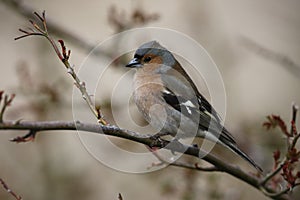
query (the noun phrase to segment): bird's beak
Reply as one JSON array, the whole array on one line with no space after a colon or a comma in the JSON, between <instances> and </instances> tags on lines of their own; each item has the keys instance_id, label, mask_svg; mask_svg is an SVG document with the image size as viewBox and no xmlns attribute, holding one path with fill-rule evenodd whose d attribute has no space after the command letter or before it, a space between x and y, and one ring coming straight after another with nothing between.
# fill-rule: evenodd
<instances>
[{"instance_id":1,"label":"bird's beak","mask_svg":"<svg viewBox=\"0 0 300 200\"><path fill-rule=\"evenodd\" d=\"M133 68L137 68L142 67L142 64L141 64L139 59L135 58L133 58L126 66L126 67Z\"/></svg>"}]
</instances>

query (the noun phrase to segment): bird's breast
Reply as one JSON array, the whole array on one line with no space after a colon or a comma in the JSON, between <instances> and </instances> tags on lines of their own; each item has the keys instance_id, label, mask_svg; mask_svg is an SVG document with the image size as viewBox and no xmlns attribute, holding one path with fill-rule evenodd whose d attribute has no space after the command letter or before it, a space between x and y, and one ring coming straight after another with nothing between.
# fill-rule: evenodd
<instances>
[{"instance_id":1,"label":"bird's breast","mask_svg":"<svg viewBox=\"0 0 300 200\"><path fill-rule=\"evenodd\" d=\"M134 78L133 85L133 94L134 100L137 106L139 111L144 115L145 119L149 122L150 118L149 113L152 106L157 105L161 105L163 104L160 92L163 88L163 85L158 75L141 75L137 73Z\"/></svg>"}]
</instances>

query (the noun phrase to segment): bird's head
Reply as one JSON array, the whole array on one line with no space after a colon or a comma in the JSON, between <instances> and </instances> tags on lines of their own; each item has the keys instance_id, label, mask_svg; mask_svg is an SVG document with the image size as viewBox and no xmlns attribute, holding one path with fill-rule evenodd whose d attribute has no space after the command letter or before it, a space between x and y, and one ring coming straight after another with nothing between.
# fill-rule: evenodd
<instances>
[{"instance_id":1,"label":"bird's head","mask_svg":"<svg viewBox=\"0 0 300 200\"><path fill-rule=\"evenodd\" d=\"M139 69L137 68L144 68L148 66L160 65L158 66L164 65L170 67L174 66L176 62L176 61L172 53L162 46L156 41L151 41L146 43L145 43L139 47L136 51L134 55L134 57L126 66L126 67Z\"/></svg>"}]
</instances>

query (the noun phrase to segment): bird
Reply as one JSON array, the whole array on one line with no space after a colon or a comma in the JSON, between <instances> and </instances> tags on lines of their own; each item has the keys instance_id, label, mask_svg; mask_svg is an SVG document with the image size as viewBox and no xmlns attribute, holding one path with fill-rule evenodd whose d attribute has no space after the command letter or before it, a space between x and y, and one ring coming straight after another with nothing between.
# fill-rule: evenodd
<instances>
[{"instance_id":1,"label":"bird","mask_svg":"<svg viewBox=\"0 0 300 200\"><path fill-rule=\"evenodd\" d=\"M188 74L170 51L161 45L158 41L153 40L143 44L135 51L133 59L130 60L126 66L128 68L134 68L136 71L133 78L133 99L138 109L148 123L159 132L156 135L161 136L168 135L172 136L177 140L184 138L198 137L207 139L217 143L224 147L229 149L236 154L245 160L258 170L262 171L261 167L243 151L239 148L232 134L223 126L221 117L205 97L201 94Z\"/></svg>"}]
</instances>

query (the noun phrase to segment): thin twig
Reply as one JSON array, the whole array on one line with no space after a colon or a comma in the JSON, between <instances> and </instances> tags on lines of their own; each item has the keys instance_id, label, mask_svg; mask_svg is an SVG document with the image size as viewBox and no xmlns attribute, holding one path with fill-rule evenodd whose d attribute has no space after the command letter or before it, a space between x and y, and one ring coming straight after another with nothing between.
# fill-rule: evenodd
<instances>
[{"instance_id":1,"label":"thin twig","mask_svg":"<svg viewBox=\"0 0 300 200\"><path fill-rule=\"evenodd\" d=\"M51 36L49 35L47 26L46 22L45 11L43 11L42 16L40 15L36 12L34 12L34 14L40 21L43 25L42 29L37 23L32 20L30 20L30 22L34 28L32 32L25 31L21 29L20 30L20 31L25 34L21 36L14 39L17 40L28 36L37 35L42 36L47 39L54 49L57 55L66 68L68 73L71 75L75 82L76 87L77 86L81 93L83 98L86 102L89 108L97 119L99 123L106 125L107 123L99 113L95 107L90 96L87 91L85 84L85 82L81 81L75 72L74 69L69 62L70 55L71 51L67 49L63 41L64 40L59 40L60 46L61 44L61 52Z\"/></svg>"},{"instance_id":2,"label":"thin twig","mask_svg":"<svg viewBox=\"0 0 300 200\"><path fill-rule=\"evenodd\" d=\"M300 133L298 133L293 139L292 141L291 148L294 148L296 146L297 142L300 137Z\"/></svg>"},{"instance_id":3,"label":"thin twig","mask_svg":"<svg viewBox=\"0 0 300 200\"><path fill-rule=\"evenodd\" d=\"M295 123L296 122L297 112L299 108L299 106L293 103L292 106L292 120L290 134L293 135L293 129L294 131L293 123Z\"/></svg>"},{"instance_id":4,"label":"thin twig","mask_svg":"<svg viewBox=\"0 0 300 200\"><path fill-rule=\"evenodd\" d=\"M167 165L174 166L184 168L195 170L207 172L220 171L222 171L221 170L214 166L210 167L200 167L198 163L193 164L181 162L179 161L170 161L172 162L167 161L158 154L157 151L152 149L153 148L147 147L150 152L161 162L152 166L156 166L165 164Z\"/></svg>"},{"instance_id":5,"label":"thin twig","mask_svg":"<svg viewBox=\"0 0 300 200\"><path fill-rule=\"evenodd\" d=\"M223 171L218 168L214 166L210 167L203 167L199 166L199 164L198 163L192 164L182 162L178 161L177 161L170 163L170 166L174 166L184 168L195 170L206 172L221 172Z\"/></svg>"},{"instance_id":6,"label":"thin twig","mask_svg":"<svg viewBox=\"0 0 300 200\"><path fill-rule=\"evenodd\" d=\"M286 162L286 159L283 159L278 166L277 169L276 169L270 173L266 175L260 183L260 185L265 186L266 183L270 180L281 171L283 167L285 162Z\"/></svg>"},{"instance_id":7,"label":"thin twig","mask_svg":"<svg viewBox=\"0 0 300 200\"><path fill-rule=\"evenodd\" d=\"M278 52L276 52L271 49L269 49L254 41L249 38L242 36L240 38L241 43L248 49L261 56L268 60L272 61L286 68L287 70L298 78L300 77L300 66L289 57L288 56Z\"/></svg>"},{"instance_id":8,"label":"thin twig","mask_svg":"<svg viewBox=\"0 0 300 200\"><path fill-rule=\"evenodd\" d=\"M281 192L275 193L270 193L266 191L263 191L266 195L274 199L277 199L279 197L283 196L283 195L288 193L288 192L292 191L292 188L291 187L287 187L286 189L279 191Z\"/></svg>"},{"instance_id":9,"label":"thin twig","mask_svg":"<svg viewBox=\"0 0 300 200\"><path fill-rule=\"evenodd\" d=\"M293 130L295 129L296 118L297 116L297 111L299 110L299 106L295 104L293 104L292 109L292 115L291 130L291 135L293 135L294 136L292 142L290 146L291 146L290 149L296 148L295 147L296 145L298 140L300 137L300 133L296 133L296 134L295 136L294 131L296 132L298 130Z\"/></svg>"}]
</instances>

